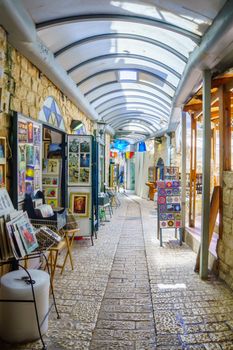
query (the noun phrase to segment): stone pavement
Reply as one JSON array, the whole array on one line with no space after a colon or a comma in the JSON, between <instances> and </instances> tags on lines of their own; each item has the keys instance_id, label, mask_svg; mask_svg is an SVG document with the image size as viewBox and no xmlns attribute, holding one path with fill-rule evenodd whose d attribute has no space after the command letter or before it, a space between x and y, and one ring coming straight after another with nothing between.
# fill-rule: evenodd
<instances>
[{"instance_id":1,"label":"stone pavement","mask_svg":"<svg viewBox=\"0 0 233 350\"><path fill-rule=\"evenodd\" d=\"M156 215L153 202L146 201L134 196L126 197L122 195L120 208L114 210L114 215L110 222L101 227L98 238L92 248L89 240L76 242L74 249L75 270L71 271L68 267L62 277L58 272L55 282L55 291L61 319L57 320L54 311L50 314L49 329L44 338L49 350L60 350L67 349L74 350L121 349L148 350L152 349L165 350L190 350L197 349L220 350L233 350L233 292L222 283L212 277L207 281L201 281L193 271L195 260L195 255L184 243L181 248L170 230L166 232L164 247L160 247L156 235ZM0 343L0 350L11 349L29 349L34 350L41 349L41 342L36 342L19 346Z\"/></svg>"}]
</instances>

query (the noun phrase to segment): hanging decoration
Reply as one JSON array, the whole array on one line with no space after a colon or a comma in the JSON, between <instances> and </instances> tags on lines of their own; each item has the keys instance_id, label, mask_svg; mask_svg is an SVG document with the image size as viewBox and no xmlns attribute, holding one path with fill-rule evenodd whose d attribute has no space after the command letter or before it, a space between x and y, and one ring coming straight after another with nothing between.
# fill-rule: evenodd
<instances>
[{"instance_id":1,"label":"hanging decoration","mask_svg":"<svg viewBox=\"0 0 233 350\"><path fill-rule=\"evenodd\" d=\"M144 141L140 141L142 142L139 142L138 147L138 152L146 152L146 145Z\"/></svg>"}]
</instances>

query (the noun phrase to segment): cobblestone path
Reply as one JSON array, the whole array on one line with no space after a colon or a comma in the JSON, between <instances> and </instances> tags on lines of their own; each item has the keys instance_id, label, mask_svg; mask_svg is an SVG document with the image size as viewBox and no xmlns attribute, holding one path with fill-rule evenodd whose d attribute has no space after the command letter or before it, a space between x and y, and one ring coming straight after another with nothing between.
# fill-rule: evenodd
<instances>
[{"instance_id":1,"label":"cobblestone path","mask_svg":"<svg viewBox=\"0 0 233 350\"><path fill-rule=\"evenodd\" d=\"M92 339L91 350L104 349L123 349L128 350L151 349L155 349L155 328L149 280L142 227L139 205L131 201L128 205L119 241L114 259L106 290L101 306L96 327Z\"/></svg>"},{"instance_id":2,"label":"cobblestone path","mask_svg":"<svg viewBox=\"0 0 233 350\"><path fill-rule=\"evenodd\" d=\"M156 213L153 202L144 200L132 195L129 197L122 196L120 208L114 210L114 214L111 220L100 227L98 238L91 247L90 240L76 241L73 249L74 271L67 265L63 276L58 269L55 280L55 293L61 319L57 320L55 312L50 312L49 329L44 338L49 350L152 350L233 350L233 292L223 283L213 277L203 282L193 270L196 256L186 244L179 246L171 229L164 233L164 246L160 247L156 236ZM10 345L0 342L0 350L41 350L41 341L21 345Z\"/></svg>"}]
</instances>

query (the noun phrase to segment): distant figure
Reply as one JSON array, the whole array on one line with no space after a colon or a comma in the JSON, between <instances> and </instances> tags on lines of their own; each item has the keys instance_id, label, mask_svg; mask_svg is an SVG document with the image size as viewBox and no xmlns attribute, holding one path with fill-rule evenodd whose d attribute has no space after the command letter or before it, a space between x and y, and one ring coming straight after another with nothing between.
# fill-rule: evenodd
<instances>
[{"instance_id":1,"label":"distant figure","mask_svg":"<svg viewBox=\"0 0 233 350\"><path fill-rule=\"evenodd\" d=\"M124 170L121 170L119 176L119 192L122 187L123 191L124 192L125 192L124 185Z\"/></svg>"}]
</instances>

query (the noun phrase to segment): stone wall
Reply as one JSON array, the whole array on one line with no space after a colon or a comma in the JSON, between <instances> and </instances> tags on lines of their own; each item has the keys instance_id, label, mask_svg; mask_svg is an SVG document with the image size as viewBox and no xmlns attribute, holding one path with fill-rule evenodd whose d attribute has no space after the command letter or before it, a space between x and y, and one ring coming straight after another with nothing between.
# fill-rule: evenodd
<instances>
[{"instance_id":1,"label":"stone wall","mask_svg":"<svg viewBox=\"0 0 233 350\"><path fill-rule=\"evenodd\" d=\"M72 119L81 120L85 126L88 134L93 134L94 125L92 121L71 101L37 68L21 54L8 43L6 34L3 28L0 26L0 78L1 100L1 106L5 102L3 107L0 111L0 136L6 136L8 142L10 137L11 120L10 115L12 111L20 112L24 115L38 120L39 113L42 108L44 102L48 96L52 96L56 101L59 107L64 120L65 127L67 132L70 133L70 124ZM9 159L11 152L9 146L7 149L7 158ZM9 168L7 172L8 177L7 188L9 188ZM9 96L9 104L7 100Z\"/></svg>"},{"instance_id":2,"label":"stone wall","mask_svg":"<svg viewBox=\"0 0 233 350\"><path fill-rule=\"evenodd\" d=\"M233 219L233 172L227 171L223 175L223 179L224 183L223 188L223 232L222 237L223 238L219 239L218 246L219 268L219 276L233 289Z\"/></svg>"}]
</instances>

